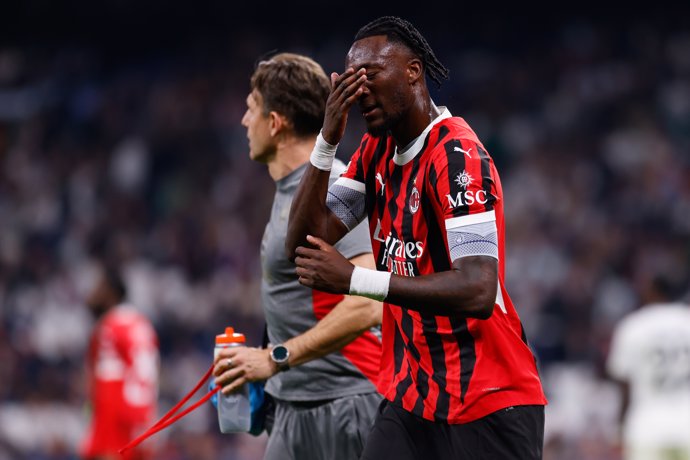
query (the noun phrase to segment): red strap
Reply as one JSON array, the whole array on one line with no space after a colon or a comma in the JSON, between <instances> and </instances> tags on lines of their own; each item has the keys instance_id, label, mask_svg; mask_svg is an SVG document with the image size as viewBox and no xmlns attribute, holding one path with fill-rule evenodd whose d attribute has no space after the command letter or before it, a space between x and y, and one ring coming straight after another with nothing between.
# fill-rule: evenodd
<instances>
[{"instance_id":1,"label":"red strap","mask_svg":"<svg viewBox=\"0 0 690 460\"><path fill-rule=\"evenodd\" d=\"M152 426L117 452L121 454L130 449L136 446L149 437L158 432L171 425L184 416L196 409L210 399L213 395L219 391L221 387L217 385L216 387L191 406L186 409L181 413L174 415L205 383L212 373L214 366L213 363L208 370L194 388L179 402L172 408Z\"/></svg>"}]
</instances>

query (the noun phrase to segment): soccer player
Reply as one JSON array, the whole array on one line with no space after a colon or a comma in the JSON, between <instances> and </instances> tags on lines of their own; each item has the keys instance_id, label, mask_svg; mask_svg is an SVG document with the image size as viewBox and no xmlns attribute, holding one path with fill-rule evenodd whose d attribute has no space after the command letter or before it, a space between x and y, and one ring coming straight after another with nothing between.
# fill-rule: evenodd
<instances>
[{"instance_id":1,"label":"soccer player","mask_svg":"<svg viewBox=\"0 0 690 460\"><path fill-rule=\"evenodd\" d=\"M264 458L272 460L345 459L359 458L364 441L372 425L381 397L375 390L381 349L379 328L383 304L370 299L316 291L300 285L295 265L288 260L284 249L290 203L303 173L307 168L316 137L323 122L326 101L330 90L330 81L320 65L304 56L284 52L259 63L251 79L251 91L247 98L247 109L242 121L247 130L251 159L266 165L277 186L270 218L266 226L261 247L262 278L261 293L271 347L267 349L237 347L223 350L216 361L214 373L225 394L230 393L247 381L268 380L265 389L276 400L276 412ZM360 225L335 245L352 264L374 268L374 262L365 224ZM346 166L336 160L327 181L334 181Z\"/></svg>"},{"instance_id":2,"label":"soccer player","mask_svg":"<svg viewBox=\"0 0 690 460\"><path fill-rule=\"evenodd\" d=\"M122 457L117 451L147 428L155 419L157 407L159 360L157 336L149 320L131 306L125 303L126 293L125 285L115 269L104 267L97 284L89 296L87 304L97 320L90 339L87 358L88 387L92 416L88 434L82 446L82 457L91 460L122 459L140 459L151 458L152 450L148 447L138 447L127 452Z\"/></svg>"},{"instance_id":3,"label":"soccer player","mask_svg":"<svg viewBox=\"0 0 690 460\"><path fill-rule=\"evenodd\" d=\"M332 86L323 127L291 207L286 249L295 260L302 285L329 292L354 294L384 300L382 361L379 388L386 400L382 403L362 458L377 460L385 458L539 459L542 455L545 400L534 357L528 345L518 314L505 288L504 214L501 182L491 157L466 121L435 105L428 92L425 76L439 84L448 74L422 35L408 22L396 17L382 17L360 28L348 53L345 72L331 75ZM345 132L349 109L356 103L368 128L345 173L329 189L328 180L336 147ZM353 266L331 245L367 217L378 271Z\"/></svg>"},{"instance_id":4,"label":"soccer player","mask_svg":"<svg viewBox=\"0 0 690 460\"><path fill-rule=\"evenodd\" d=\"M607 369L610 376L621 383L624 395L621 415L623 452L625 460L690 460L690 305L676 301L680 291L667 278L659 276L654 280L645 305L622 320L615 329L607 362Z\"/></svg>"}]
</instances>

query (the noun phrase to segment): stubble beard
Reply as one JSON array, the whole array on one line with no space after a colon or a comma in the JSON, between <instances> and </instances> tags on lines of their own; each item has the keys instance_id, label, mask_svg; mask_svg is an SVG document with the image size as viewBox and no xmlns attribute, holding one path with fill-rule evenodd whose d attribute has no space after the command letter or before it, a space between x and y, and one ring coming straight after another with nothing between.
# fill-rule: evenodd
<instances>
[{"instance_id":1,"label":"stubble beard","mask_svg":"<svg viewBox=\"0 0 690 460\"><path fill-rule=\"evenodd\" d=\"M407 106L405 98L400 94L395 94L391 106L397 110L393 111L383 111L382 118L382 123L378 126L371 127L367 125L367 130L369 134L375 137L382 137L391 131L403 118L405 114Z\"/></svg>"},{"instance_id":2,"label":"stubble beard","mask_svg":"<svg viewBox=\"0 0 690 460\"><path fill-rule=\"evenodd\" d=\"M401 114L396 114L392 115L388 113L384 113L383 120L381 124L377 126L371 126L367 125L367 131L371 136L376 137L381 137L386 135L391 129L401 118Z\"/></svg>"}]
</instances>

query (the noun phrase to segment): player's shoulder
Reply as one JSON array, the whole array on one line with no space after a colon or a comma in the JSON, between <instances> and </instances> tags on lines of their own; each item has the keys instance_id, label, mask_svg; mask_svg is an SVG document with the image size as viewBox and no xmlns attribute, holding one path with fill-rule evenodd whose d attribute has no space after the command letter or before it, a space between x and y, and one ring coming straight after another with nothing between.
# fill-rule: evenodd
<instances>
[{"instance_id":1,"label":"player's shoulder","mask_svg":"<svg viewBox=\"0 0 690 460\"><path fill-rule=\"evenodd\" d=\"M637 322L644 324L651 321L655 322L670 323L674 323L678 324L685 323L690 325L690 306L682 303L658 303L649 305L637 311Z\"/></svg>"},{"instance_id":2,"label":"player's shoulder","mask_svg":"<svg viewBox=\"0 0 690 460\"><path fill-rule=\"evenodd\" d=\"M110 310L104 318L104 324L114 328L125 328L133 326L149 325L150 323L147 317L137 310L134 306L127 304L122 304Z\"/></svg>"},{"instance_id":3,"label":"player's shoulder","mask_svg":"<svg viewBox=\"0 0 690 460\"><path fill-rule=\"evenodd\" d=\"M439 121L430 132L429 145L437 155L443 156L452 155L465 155L467 159L480 159L479 152L481 151L483 156L488 154L476 133L462 117L452 116Z\"/></svg>"},{"instance_id":4,"label":"player's shoulder","mask_svg":"<svg viewBox=\"0 0 690 460\"><path fill-rule=\"evenodd\" d=\"M617 329L621 332L625 332L629 334L646 334L655 329L663 328L667 325L679 326L685 324L690 330L690 306L680 303L655 303L646 305L632 312L624 317L618 324Z\"/></svg>"},{"instance_id":5,"label":"player's shoulder","mask_svg":"<svg viewBox=\"0 0 690 460\"><path fill-rule=\"evenodd\" d=\"M367 132L362 137L358 146L358 149L363 157L371 157L374 153L376 151L380 149L382 144L388 149L392 149L394 146L393 137L388 133L380 135L374 135Z\"/></svg>"},{"instance_id":6,"label":"player's shoulder","mask_svg":"<svg viewBox=\"0 0 690 460\"><path fill-rule=\"evenodd\" d=\"M461 139L476 142L480 141L475 131L473 130L465 119L459 116L452 116L439 121L435 126L433 130L439 132L439 141L450 139Z\"/></svg>"}]
</instances>

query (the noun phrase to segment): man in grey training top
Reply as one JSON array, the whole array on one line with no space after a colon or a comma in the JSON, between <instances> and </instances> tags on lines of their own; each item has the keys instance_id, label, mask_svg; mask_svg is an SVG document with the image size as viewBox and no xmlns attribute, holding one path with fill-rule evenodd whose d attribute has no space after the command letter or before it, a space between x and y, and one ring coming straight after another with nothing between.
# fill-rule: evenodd
<instances>
[{"instance_id":1,"label":"man in grey training top","mask_svg":"<svg viewBox=\"0 0 690 460\"><path fill-rule=\"evenodd\" d=\"M214 374L224 393L230 393L246 382L268 379L266 390L276 401L275 421L269 439L265 459L348 459L359 458L381 399L375 388L378 373L381 348L380 337L376 328L381 322L382 303L367 298L328 294L300 286L294 264L288 260L284 249L289 211L293 196L309 161L309 157L322 124L330 88L329 80L321 67L311 59L296 54L282 53L259 63L251 79L251 89L242 123L247 129L251 159L267 165L269 173L276 183L276 195L261 246L263 276L261 292L271 347L265 349L238 347L224 350L217 359ZM336 244L336 248L354 264L371 269L375 268L365 222ZM335 181L345 167L340 161L332 168L331 181Z\"/></svg>"}]
</instances>

